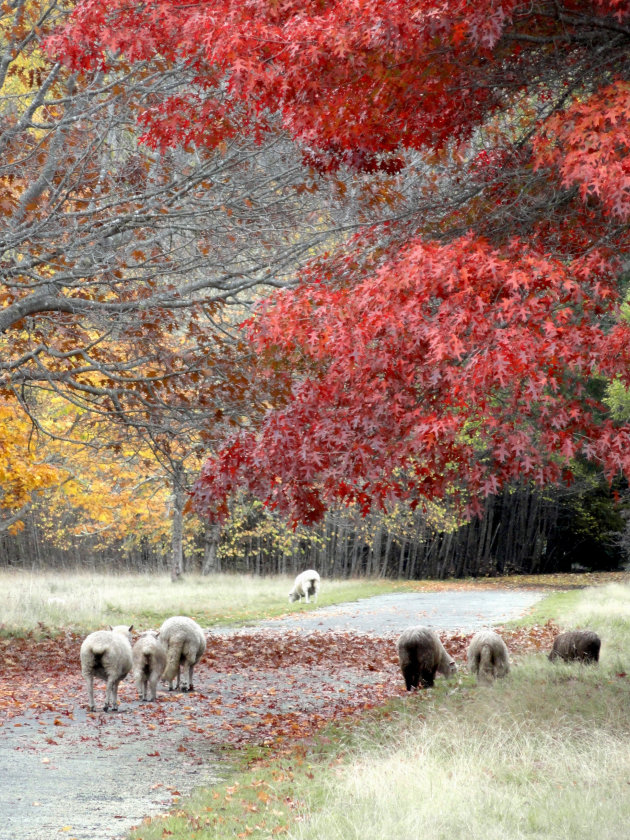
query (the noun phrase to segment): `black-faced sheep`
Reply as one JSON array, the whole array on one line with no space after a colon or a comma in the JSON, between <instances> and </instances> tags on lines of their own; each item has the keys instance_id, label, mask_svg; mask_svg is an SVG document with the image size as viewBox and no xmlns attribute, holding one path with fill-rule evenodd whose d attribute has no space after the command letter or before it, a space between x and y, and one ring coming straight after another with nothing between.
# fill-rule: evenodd
<instances>
[{"instance_id":1,"label":"black-faced sheep","mask_svg":"<svg viewBox=\"0 0 630 840\"><path fill-rule=\"evenodd\" d=\"M181 690L188 691L193 691L193 672L195 664L201 659L206 647L206 640L202 629L194 620L183 616L177 616L167 619L162 625L159 632L160 639L167 651L167 661L162 677L169 685L169 690L173 690L173 681L176 677L176 689L180 689L180 666L188 668L187 686Z\"/></svg>"},{"instance_id":2,"label":"black-faced sheep","mask_svg":"<svg viewBox=\"0 0 630 840\"><path fill-rule=\"evenodd\" d=\"M156 701L157 684L165 668L167 660L166 649L160 640L158 631L149 630L142 634L132 648L133 674L140 700L145 701Z\"/></svg>"},{"instance_id":3,"label":"black-faced sheep","mask_svg":"<svg viewBox=\"0 0 630 840\"><path fill-rule=\"evenodd\" d=\"M575 630L560 634L554 640L552 648L548 658L551 662L559 659L566 661L579 661L585 663L598 663L601 644L600 638L595 632L586 630Z\"/></svg>"},{"instance_id":4,"label":"black-faced sheep","mask_svg":"<svg viewBox=\"0 0 630 840\"><path fill-rule=\"evenodd\" d=\"M320 577L316 570L306 570L299 574L295 577L294 585L288 596L291 603L305 597L306 603L309 603L309 595L313 595L316 602L320 588Z\"/></svg>"},{"instance_id":5,"label":"black-faced sheep","mask_svg":"<svg viewBox=\"0 0 630 840\"><path fill-rule=\"evenodd\" d=\"M495 678L506 677L510 670L508 649L502 638L495 631L480 631L473 636L467 651L468 667L470 672L476 675L480 683L491 684Z\"/></svg>"},{"instance_id":6,"label":"black-faced sheep","mask_svg":"<svg viewBox=\"0 0 630 840\"><path fill-rule=\"evenodd\" d=\"M415 626L406 629L399 638L397 642L400 666L408 691L421 685L425 687L431 687L434 683L435 676L437 671L448 677L454 674L457 669L455 661L445 650L436 632L426 626Z\"/></svg>"},{"instance_id":7,"label":"black-faced sheep","mask_svg":"<svg viewBox=\"0 0 630 840\"><path fill-rule=\"evenodd\" d=\"M106 697L103 711L118 710L118 686L120 681L125 678L132 668L131 626L120 625L109 629L93 632L86 637L81 646L80 653L81 669L87 685L89 707L90 711L95 711L93 682L95 677L106 681Z\"/></svg>"}]
</instances>

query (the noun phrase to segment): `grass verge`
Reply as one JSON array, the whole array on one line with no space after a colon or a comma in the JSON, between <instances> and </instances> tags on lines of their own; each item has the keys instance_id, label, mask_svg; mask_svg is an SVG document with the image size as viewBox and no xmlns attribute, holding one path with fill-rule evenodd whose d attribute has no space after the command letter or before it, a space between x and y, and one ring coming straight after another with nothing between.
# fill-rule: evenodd
<instances>
[{"instance_id":1,"label":"grass verge","mask_svg":"<svg viewBox=\"0 0 630 840\"><path fill-rule=\"evenodd\" d=\"M293 576L273 576L265 578L234 574L205 576L191 574L174 584L167 575L135 574L107 574L81 571L51 572L0 569L0 636L18 636L45 631L54 633L62 629L83 633L111 624L130 623L140 630L159 626L165 618L177 614L190 615L205 627L241 625L299 610L315 609L315 604L288 604L287 595L293 584ZM442 589L505 588L535 587L544 589L586 586L594 580L593 574L578 575L555 575L438 581L403 581L370 579L336 580L324 579L317 606L326 606L393 591L433 591ZM620 573L611 573L601 577L616 579L623 577ZM553 596L560 598L573 596L570 592Z\"/></svg>"},{"instance_id":2,"label":"grass verge","mask_svg":"<svg viewBox=\"0 0 630 840\"><path fill-rule=\"evenodd\" d=\"M45 628L47 632L65 629L83 633L112 624L130 623L140 630L157 627L169 616L181 614L193 617L204 627L238 625L295 611L315 609L315 604L302 602L289 605L287 597L293 583L293 577L281 576L262 578L245 575L222 574L211 576L189 575L174 585L168 576L131 574L112 575L84 572L32 572L0 570L0 636L19 636L38 632ZM363 580L324 581L317 606L324 606L400 589L403 585L393 581Z\"/></svg>"}]
</instances>

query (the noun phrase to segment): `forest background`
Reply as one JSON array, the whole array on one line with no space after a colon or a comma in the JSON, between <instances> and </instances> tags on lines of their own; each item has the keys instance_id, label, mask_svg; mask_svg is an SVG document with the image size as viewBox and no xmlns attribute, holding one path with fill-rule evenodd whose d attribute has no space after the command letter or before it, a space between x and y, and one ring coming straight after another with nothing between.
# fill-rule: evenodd
<instances>
[{"instance_id":1,"label":"forest background","mask_svg":"<svg viewBox=\"0 0 630 840\"><path fill-rule=\"evenodd\" d=\"M185 568L285 574L310 565L331 576L448 577L616 568L629 560L630 370L628 271L630 64L630 4L616 0L546 4L430 2L231 2L187 4L156 0L137 7L42 0L6 0L0 7L0 563L23 568L83 566L183 572Z\"/></svg>"}]
</instances>

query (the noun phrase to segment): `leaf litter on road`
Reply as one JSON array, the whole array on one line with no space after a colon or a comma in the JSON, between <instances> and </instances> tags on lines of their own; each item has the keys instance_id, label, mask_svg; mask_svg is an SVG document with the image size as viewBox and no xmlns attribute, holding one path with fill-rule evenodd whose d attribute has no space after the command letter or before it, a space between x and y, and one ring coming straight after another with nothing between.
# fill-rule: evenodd
<instances>
[{"instance_id":1,"label":"leaf litter on road","mask_svg":"<svg viewBox=\"0 0 630 840\"><path fill-rule=\"evenodd\" d=\"M406 693L399 672L395 639L348 632L302 634L298 633L241 632L234 634L209 634L206 655L196 668L196 691L189 694L161 690L157 703L140 703L130 676L120 686L121 714L115 715L98 712L86 714L81 740L102 744L109 729L124 730L128 736L159 735L159 729L185 724L193 737L202 737L217 745L276 744L283 740L307 737L330 721L351 715ZM53 638L0 639L0 658L4 680L0 686L0 725L48 727L47 745L53 748L57 740L73 728L75 714L86 707L85 688L79 665L80 637L68 632ZM518 655L550 647L557 628L551 623L502 632L511 652ZM471 633L441 633L441 637L450 653L463 665ZM148 742L148 754L156 753Z\"/></svg>"}]
</instances>

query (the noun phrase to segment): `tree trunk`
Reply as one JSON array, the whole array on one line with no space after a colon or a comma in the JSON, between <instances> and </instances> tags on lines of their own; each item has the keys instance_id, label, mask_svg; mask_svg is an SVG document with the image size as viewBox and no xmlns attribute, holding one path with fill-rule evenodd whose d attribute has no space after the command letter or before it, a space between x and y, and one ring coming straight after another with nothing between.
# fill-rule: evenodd
<instances>
[{"instance_id":1,"label":"tree trunk","mask_svg":"<svg viewBox=\"0 0 630 840\"><path fill-rule=\"evenodd\" d=\"M207 524L205 529L203 542L204 554L202 564L202 575L207 575L216 573L220 571L220 561L218 555L218 548L221 532L221 526L218 524Z\"/></svg>"},{"instance_id":2,"label":"tree trunk","mask_svg":"<svg viewBox=\"0 0 630 840\"><path fill-rule=\"evenodd\" d=\"M181 462L175 465L173 476L173 493L171 498L172 508L172 548L170 570L171 581L175 582L180 579L183 573L183 512L185 501L184 471Z\"/></svg>"},{"instance_id":3,"label":"tree trunk","mask_svg":"<svg viewBox=\"0 0 630 840\"><path fill-rule=\"evenodd\" d=\"M383 578L387 576L388 572L388 568L390 557L393 540L393 537L391 529L387 529L386 545L385 552L381 562L379 573L379 577Z\"/></svg>"}]
</instances>

